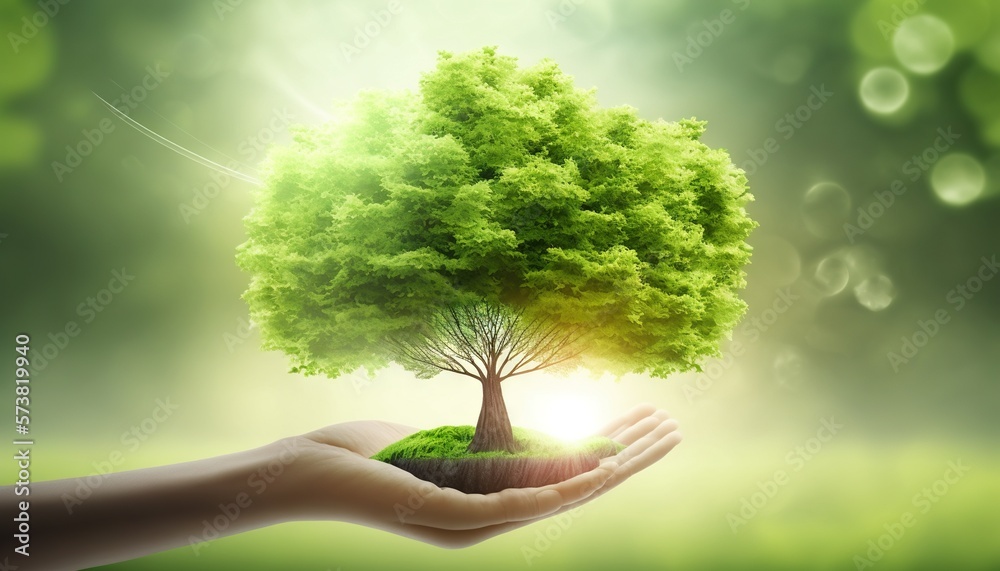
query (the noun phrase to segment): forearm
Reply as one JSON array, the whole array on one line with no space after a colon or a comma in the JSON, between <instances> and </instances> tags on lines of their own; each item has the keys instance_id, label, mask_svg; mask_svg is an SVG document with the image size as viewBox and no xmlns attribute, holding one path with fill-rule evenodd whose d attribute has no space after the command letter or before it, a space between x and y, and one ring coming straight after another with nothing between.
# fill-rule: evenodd
<instances>
[{"instance_id":1,"label":"forearm","mask_svg":"<svg viewBox=\"0 0 1000 571\"><path fill-rule=\"evenodd\" d=\"M18 502L30 502L30 544L27 557L15 554L11 545L3 555L11 555L10 561L23 569L77 569L116 562L187 545L198 551L205 547L205 541L290 519L280 480L285 468L295 457L284 441L244 452L182 464L111 474L102 477L99 486L77 479L33 483L28 496L15 496L12 487L3 488L3 502L5 514L17 514Z\"/></svg>"}]
</instances>

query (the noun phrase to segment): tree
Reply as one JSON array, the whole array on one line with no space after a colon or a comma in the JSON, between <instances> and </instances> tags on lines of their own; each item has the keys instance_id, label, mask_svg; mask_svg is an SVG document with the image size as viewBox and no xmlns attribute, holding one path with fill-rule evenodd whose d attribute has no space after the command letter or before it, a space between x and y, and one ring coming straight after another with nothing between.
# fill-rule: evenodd
<instances>
[{"instance_id":1,"label":"tree","mask_svg":"<svg viewBox=\"0 0 1000 571\"><path fill-rule=\"evenodd\" d=\"M500 386L504 380L544 368L579 366L616 373L643 372L658 377L698 367L699 358L715 354L746 308L739 296L751 248L744 242L755 223L746 215L747 180L724 150L713 150L698 141L706 124L692 119L672 122L644 120L630 107L600 108L592 91L580 90L551 60L521 69L515 59L488 48L465 54L440 53L437 68L423 76L418 92L366 92L338 108L336 118L320 126L296 127L291 145L271 151L257 204L246 220L249 240L239 248L238 263L253 276L245 296L266 348L284 351L291 357L293 371L335 377L362 367L377 369L394 360L424 379L445 371L476 378L483 386L483 404L470 451L513 450L515 445Z\"/></svg>"}]
</instances>

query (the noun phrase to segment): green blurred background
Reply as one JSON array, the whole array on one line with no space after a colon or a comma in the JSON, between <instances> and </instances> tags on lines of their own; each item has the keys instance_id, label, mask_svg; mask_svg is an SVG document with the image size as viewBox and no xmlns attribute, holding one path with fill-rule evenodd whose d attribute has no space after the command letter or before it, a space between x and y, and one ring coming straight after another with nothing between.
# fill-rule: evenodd
<instances>
[{"instance_id":1,"label":"green blurred background","mask_svg":"<svg viewBox=\"0 0 1000 571\"><path fill-rule=\"evenodd\" d=\"M681 422L686 441L666 459L565 523L543 522L463 551L445 551L372 530L332 522L286 525L219 540L194 553L189 547L114 566L118 569L515 569L520 568L851 569L865 556L879 569L1000 569L1000 459L997 454L1000 281L982 260L1000 253L1000 2L979 0L786 0L270 2L247 0L125 2L71 0L49 17L42 2L0 0L0 130L1 339L29 332L35 354L32 412L36 480L88 475L119 450L126 470L223 454L344 420L378 418L424 427L475 422L480 388L454 377L420 382L398 369L334 380L288 375L283 355L262 352L240 296L249 279L233 263L254 188L188 161L121 124L99 100L137 89L130 115L168 138L252 176L270 145L287 140L287 124L324 121L332 102L369 88L412 89L440 50L461 51L492 44L530 64L549 56L607 105L632 104L645 118L707 119L706 144L727 148L749 175L758 227L745 297L751 308L721 360L668 380L541 376L504 385L513 423L571 435L592 428L641 400L669 409ZM121 268L135 277L119 294L98 296ZM159 398L178 407L162 424L149 421ZM887 535L908 511L916 520L899 538ZM59 348L60 333L73 320L81 332ZM951 462L969 467L960 477L943 480ZM144 435L138 446L121 438L135 425ZM829 439L823 422L843 425Z\"/></svg>"}]
</instances>

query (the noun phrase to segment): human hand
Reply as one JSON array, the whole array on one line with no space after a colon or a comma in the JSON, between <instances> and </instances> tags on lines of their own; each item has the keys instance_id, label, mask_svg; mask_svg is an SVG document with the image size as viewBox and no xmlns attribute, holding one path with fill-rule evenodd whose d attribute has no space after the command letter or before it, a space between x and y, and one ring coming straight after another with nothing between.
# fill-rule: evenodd
<instances>
[{"instance_id":1,"label":"human hand","mask_svg":"<svg viewBox=\"0 0 1000 571\"><path fill-rule=\"evenodd\" d=\"M103 475L100 486L79 497L83 478L32 483L32 568L75 569L104 565L186 545L199 552L212 540L285 521L309 519L340 520L378 528L443 547L464 547L575 507L606 493L637 472L659 460L681 440L676 421L649 406L639 406L606 426L600 433L628 446L616 456L602 460L597 468L557 484L537 488L511 489L484 495L439 488L389 464L369 459L380 449L416 431L411 427L381 422L354 422L336 425L251 450L191 462ZM0 488L0 503L9 511L20 505L13 486Z\"/></svg>"},{"instance_id":2,"label":"human hand","mask_svg":"<svg viewBox=\"0 0 1000 571\"><path fill-rule=\"evenodd\" d=\"M592 493L579 501L569 502L554 513L542 517L451 533L445 535L433 530L421 530L421 535L413 537L444 547L457 548L469 546L538 521L576 509L610 491L632 476L660 460L683 440L677 421L670 418L669 414L648 404L641 404L607 424L594 435L607 437L627 447L616 455L603 461L613 462L613 474Z\"/></svg>"},{"instance_id":3,"label":"human hand","mask_svg":"<svg viewBox=\"0 0 1000 571\"><path fill-rule=\"evenodd\" d=\"M491 494L467 494L448 488L440 488L392 465L369 458L383 448L415 432L413 427L377 421L361 421L334 425L289 440L286 444L298 452L282 498L290 519L333 519L366 525L443 547L464 547L579 506L606 493L633 475L662 458L681 440L676 421L649 405L640 405L607 425L596 434L609 437L626 446L618 455L601 461L597 468L560 483L537 488L514 488Z\"/></svg>"}]
</instances>

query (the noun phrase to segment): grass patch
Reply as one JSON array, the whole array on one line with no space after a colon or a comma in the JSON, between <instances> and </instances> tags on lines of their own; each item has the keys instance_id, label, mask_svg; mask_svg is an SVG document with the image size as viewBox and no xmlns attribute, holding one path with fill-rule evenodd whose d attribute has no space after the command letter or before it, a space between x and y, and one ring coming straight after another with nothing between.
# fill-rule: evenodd
<instances>
[{"instance_id":1,"label":"grass patch","mask_svg":"<svg viewBox=\"0 0 1000 571\"><path fill-rule=\"evenodd\" d=\"M514 440L520 445L520 451L513 453L498 451L471 453L466 450L472 440L475 428L468 425L462 426L444 426L418 432L388 446L373 456L372 459L387 462L397 459L414 459L427 458L448 459L471 458L550 458L591 452L599 457L612 456L625 447L605 437L594 436L575 442L568 443L534 430L513 427Z\"/></svg>"}]
</instances>

